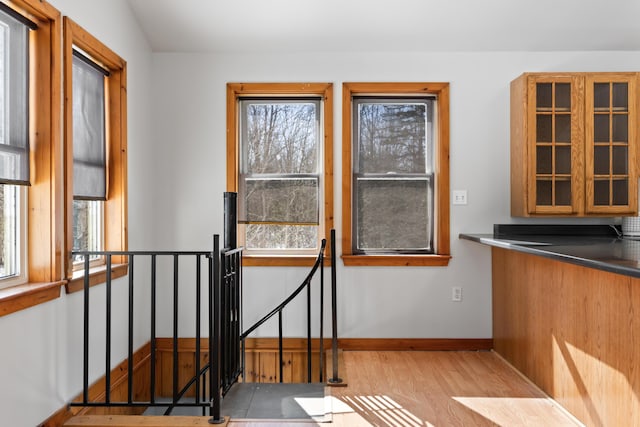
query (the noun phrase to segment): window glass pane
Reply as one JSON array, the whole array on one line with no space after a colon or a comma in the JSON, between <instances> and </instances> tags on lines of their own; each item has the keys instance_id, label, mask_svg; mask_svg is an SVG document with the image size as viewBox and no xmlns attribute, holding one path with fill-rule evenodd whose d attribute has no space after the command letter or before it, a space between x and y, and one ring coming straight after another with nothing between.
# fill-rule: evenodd
<instances>
[{"instance_id":1,"label":"window glass pane","mask_svg":"<svg viewBox=\"0 0 640 427\"><path fill-rule=\"evenodd\" d=\"M556 151L555 168L555 172L558 174L571 174L571 146L556 146L555 151Z\"/></svg>"},{"instance_id":2,"label":"window glass pane","mask_svg":"<svg viewBox=\"0 0 640 427\"><path fill-rule=\"evenodd\" d=\"M248 224L246 227L246 238L244 248L250 250L270 249L283 250L316 250L318 247L318 226L292 225L260 224Z\"/></svg>"},{"instance_id":3,"label":"window glass pane","mask_svg":"<svg viewBox=\"0 0 640 427\"><path fill-rule=\"evenodd\" d=\"M106 175L105 114L104 73L98 70L84 60L74 56L73 61L73 187L74 197L95 200L104 200L106 195Z\"/></svg>"},{"instance_id":4,"label":"window glass pane","mask_svg":"<svg viewBox=\"0 0 640 427\"><path fill-rule=\"evenodd\" d=\"M555 182L555 199L556 197L555 204L557 206L571 206L571 182L568 180L559 180Z\"/></svg>"},{"instance_id":5,"label":"window glass pane","mask_svg":"<svg viewBox=\"0 0 640 427\"><path fill-rule=\"evenodd\" d=\"M594 142L610 142L609 115L607 114L594 114Z\"/></svg>"},{"instance_id":6,"label":"window glass pane","mask_svg":"<svg viewBox=\"0 0 640 427\"><path fill-rule=\"evenodd\" d=\"M628 204L628 179L614 179L612 185L612 204L616 206L623 206Z\"/></svg>"},{"instance_id":7,"label":"window glass pane","mask_svg":"<svg viewBox=\"0 0 640 427\"><path fill-rule=\"evenodd\" d=\"M610 146L594 146L594 174L599 175L604 175L609 174L610 170Z\"/></svg>"},{"instance_id":8,"label":"window glass pane","mask_svg":"<svg viewBox=\"0 0 640 427\"><path fill-rule=\"evenodd\" d=\"M614 110L622 111L626 111L628 108L628 84L623 82L618 83L613 83L613 95L612 93L613 101L613 106Z\"/></svg>"},{"instance_id":9,"label":"window glass pane","mask_svg":"<svg viewBox=\"0 0 640 427\"><path fill-rule=\"evenodd\" d=\"M614 142L628 142L628 114L614 114L612 121L613 133L612 138Z\"/></svg>"},{"instance_id":10,"label":"window glass pane","mask_svg":"<svg viewBox=\"0 0 640 427\"><path fill-rule=\"evenodd\" d=\"M321 103L319 99L270 99L245 99L240 101L240 122L241 154L238 202L239 222L246 223L243 247L249 250L316 250L319 244L318 227L320 223L321 153L320 135Z\"/></svg>"},{"instance_id":11,"label":"window glass pane","mask_svg":"<svg viewBox=\"0 0 640 427\"><path fill-rule=\"evenodd\" d=\"M20 184L29 183L29 156L28 121L28 27L0 11L0 182Z\"/></svg>"},{"instance_id":12,"label":"window glass pane","mask_svg":"<svg viewBox=\"0 0 640 427\"><path fill-rule=\"evenodd\" d=\"M536 174L552 174L552 146L536 146Z\"/></svg>"},{"instance_id":13,"label":"window glass pane","mask_svg":"<svg viewBox=\"0 0 640 427\"><path fill-rule=\"evenodd\" d=\"M555 83L556 92L555 105L557 110L571 110L571 83Z\"/></svg>"},{"instance_id":14,"label":"window glass pane","mask_svg":"<svg viewBox=\"0 0 640 427\"><path fill-rule=\"evenodd\" d=\"M429 103L425 101L418 102L408 101L389 102L385 101L359 101L358 106L358 161L357 170L361 173L431 173L427 148L427 128L429 109Z\"/></svg>"},{"instance_id":15,"label":"window glass pane","mask_svg":"<svg viewBox=\"0 0 640 427\"><path fill-rule=\"evenodd\" d=\"M559 114L555 116L555 142L563 142L567 143L571 142L571 116L567 114Z\"/></svg>"},{"instance_id":16,"label":"window glass pane","mask_svg":"<svg viewBox=\"0 0 640 427\"><path fill-rule=\"evenodd\" d=\"M610 105L609 99L610 99L610 83L594 83L594 108L602 110L603 109L609 109Z\"/></svg>"},{"instance_id":17,"label":"window glass pane","mask_svg":"<svg viewBox=\"0 0 640 427\"><path fill-rule=\"evenodd\" d=\"M20 230L19 223L20 219L19 214L19 191L17 186L11 185L0 185L0 279L4 279L16 276L20 274Z\"/></svg>"},{"instance_id":18,"label":"window glass pane","mask_svg":"<svg viewBox=\"0 0 640 427\"><path fill-rule=\"evenodd\" d=\"M612 173L620 175L621 174L628 174L628 153L627 146L612 146Z\"/></svg>"},{"instance_id":19,"label":"window glass pane","mask_svg":"<svg viewBox=\"0 0 640 427\"><path fill-rule=\"evenodd\" d=\"M104 202L93 200L73 200L73 251L100 251L103 247L103 214ZM73 261L80 262L84 261L84 256L75 255ZM93 256L89 259L94 260L101 258L100 256Z\"/></svg>"},{"instance_id":20,"label":"window glass pane","mask_svg":"<svg viewBox=\"0 0 640 427\"><path fill-rule=\"evenodd\" d=\"M408 250L433 252L432 220L433 212L432 196L433 192L431 180L373 179L358 179L356 183L357 195L357 204L356 221L358 226L356 250L368 252L396 250Z\"/></svg>"},{"instance_id":21,"label":"window glass pane","mask_svg":"<svg viewBox=\"0 0 640 427\"><path fill-rule=\"evenodd\" d=\"M606 180L602 180L596 179L594 182L594 205L599 206L606 206L610 205L610 200L609 187L610 181L605 179Z\"/></svg>"},{"instance_id":22,"label":"window glass pane","mask_svg":"<svg viewBox=\"0 0 640 427\"><path fill-rule=\"evenodd\" d=\"M548 206L552 205L552 188L553 182L550 180L544 180L540 179L536 181L536 205L541 206Z\"/></svg>"},{"instance_id":23,"label":"window glass pane","mask_svg":"<svg viewBox=\"0 0 640 427\"><path fill-rule=\"evenodd\" d=\"M536 83L536 107L539 111L542 110L542 111L551 109L552 105L552 83Z\"/></svg>"},{"instance_id":24,"label":"window glass pane","mask_svg":"<svg viewBox=\"0 0 640 427\"><path fill-rule=\"evenodd\" d=\"M314 174L318 172L318 135L319 129L318 102L290 101L243 101L242 134L243 164L241 168L244 173L255 174Z\"/></svg>"},{"instance_id":25,"label":"window glass pane","mask_svg":"<svg viewBox=\"0 0 640 427\"><path fill-rule=\"evenodd\" d=\"M552 116L547 114L536 114L536 138L537 142L552 142Z\"/></svg>"},{"instance_id":26,"label":"window glass pane","mask_svg":"<svg viewBox=\"0 0 640 427\"><path fill-rule=\"evenodd\" d=\"M249 178L245 179L242 191L245 195L241 204L239 216L241 222L256 223L264 223L317 224L319 220L318 216L319 208L318 202L319 192L319 181L317 177L310 178L283 178L279 179L259 178Z\"/></svg>"}]
</instances>

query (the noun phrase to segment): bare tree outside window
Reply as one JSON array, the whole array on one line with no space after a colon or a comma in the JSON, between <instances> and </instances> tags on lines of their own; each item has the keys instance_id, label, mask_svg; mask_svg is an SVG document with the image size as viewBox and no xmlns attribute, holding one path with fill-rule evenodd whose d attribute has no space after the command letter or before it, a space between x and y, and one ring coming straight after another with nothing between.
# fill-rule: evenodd
<instances>
[{"instance_id":1,"label":"bare tree outside window","mask_svg":"<svg viewBox=\"0 0 640 427\"><path fill-rule=\"evenodd\" d=\"M320 122L320 100L261 99L263 100L241 100L242 109L241 126L241 166L239 204L241 221L246 223L245 249L267 249L300 250L317 248L320 198L320 157L319 144Z\"/></svg>"}]
</instances>

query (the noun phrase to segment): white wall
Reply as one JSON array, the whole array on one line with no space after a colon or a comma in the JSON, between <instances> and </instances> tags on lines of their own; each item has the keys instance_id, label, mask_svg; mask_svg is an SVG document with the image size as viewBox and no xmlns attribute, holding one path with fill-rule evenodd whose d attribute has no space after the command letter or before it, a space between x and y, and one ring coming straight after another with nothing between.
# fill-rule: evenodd
<instances>
[{"instance_id":1,"label":"white wall","mask_svg":"<svg viewBox=\"0 0 640 427\"><path fill-rule=\"evenodd\" d=\"M340 337L491 338L490 252L488 248L458 238L459 233L491 232L493 223L523 222L510 217L509 158L509 82L525 71L609 71L640 70L640 54L636 52L564 52L542 53L516 52L486 52L482 53L391 53L202 54L154 53L153 97L154 139L157 145L158 174L156 187L158 222L165 231L159 241L162 248L207 248L211 234L222 231L222 194L225 190L226 82L334 82L334 140L335 212L337 235L341 238L341 83L346 82L369 81L443 81L451 83L451 189L467 189L468 205L451 207L451 250L453 257L448 267L346 267L338 263ZM245 277L245 324L256 319L285 296L306 274L306 269L246 267ZM303 334L299 311L295 310L289 318L285 317L285 333ZM463 286L463 302L451 302L451 286ZM274 325L257 332L263 336L274 336L276 329Z\"/></svg>"},{"instance_id":2,"label":"white wall","mask_svg":"<svg viewBox=\"0 0 640 427\"><path fill-rule=\"evenodd\" d=\"M0 353L0 425L21 427L37 425L63 406L81 391L82 371L82 293L66 295L63 288L61 297L53 301L11 314L0 318L0 335L2 342ZM125 0L50 0L53 5L103 42L128 62L129 230L129 244L132 249L152 248L155 225L153 221L153 197L149 190L153 185L153 142L149 136L152 123L149 104L150 98L151 52ZM95 329L104 330L104 286L100 286L96 292L92 292L92 317ZM112 363L117 364L126 357L126 342L123 335L114 332ZM126 301L126 283L122 280L114 284L114 300ZM127 306L116 305L114 331L122 324ZM102 363L90 368L92 380L105 373ZM92 351L104 358L103 345L92 344ZM146 340L141 329L136 334L137 345ZM136 311L142 316L147 307L138 307Z\"/></svg>"}]
</instances>

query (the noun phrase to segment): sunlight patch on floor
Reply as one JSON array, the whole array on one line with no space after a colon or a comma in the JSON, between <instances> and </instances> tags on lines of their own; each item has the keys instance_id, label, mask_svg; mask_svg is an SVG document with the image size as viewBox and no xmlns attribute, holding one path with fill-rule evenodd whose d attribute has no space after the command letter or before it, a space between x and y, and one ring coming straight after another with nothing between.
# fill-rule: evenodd
<instances>
[{"instance_id":1,"label":"sunlight patch on floor","mask_svg":"<svg viewBox=\"0 0 640 427\"><path fill-rule=\"evenodd\" d=\"M332 414L339 414L356 413L365 419L376 421L382 425L393 427L433 427L432 424L420 419L389 397L385 395L363 395L359 396L343 396L339 399L332 397Z\"/></svg>"},{"instance_id":2,"label":"sunlight patch on floor","mask_svg":"<svg viewBox=\"0 0 640 427\"><path fill-rule=\"evenodd\" d=\"M523 424L525 424L535 418L535 414L540 412L541 408L546 410L564 412L554 401L548 398L525 398L503 397L452 397L452 399L485 418L498 425L508 425L512 423L514 419L520 418ZM561 425L572 426L580 425L567 417L566 423Z\"/></svg>"}]
</instances>

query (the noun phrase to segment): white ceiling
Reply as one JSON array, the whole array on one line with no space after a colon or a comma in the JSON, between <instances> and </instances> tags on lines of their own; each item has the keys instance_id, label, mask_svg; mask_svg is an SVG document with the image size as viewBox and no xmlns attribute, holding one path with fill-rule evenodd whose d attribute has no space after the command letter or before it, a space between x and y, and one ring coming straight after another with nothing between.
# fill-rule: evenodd
<instances>
[{"instance_id":1,"label":"white ceiling","mask_svg":"<svg viewBox=\"0 0 640 427\"><path fill-rule=\"evenodd\" d=\"M372 51L564 51L587 50L640 50L640 0L255 0L128 0L154 51L162 52L272 52L329 51L333 52Z\"/></svg>"}]
</instances>

